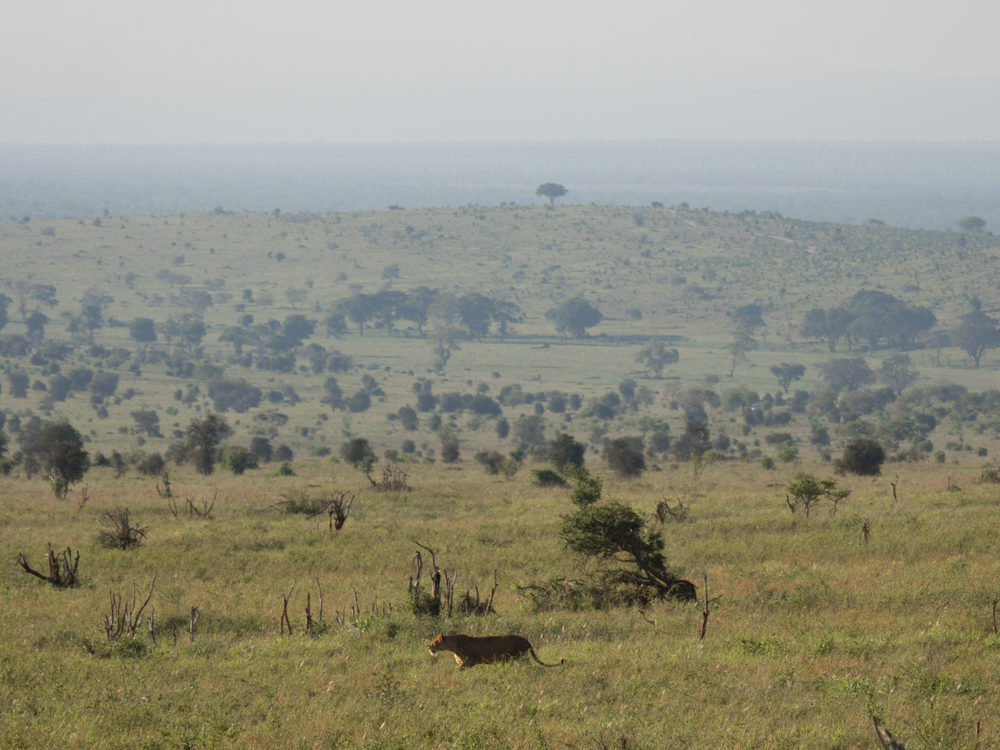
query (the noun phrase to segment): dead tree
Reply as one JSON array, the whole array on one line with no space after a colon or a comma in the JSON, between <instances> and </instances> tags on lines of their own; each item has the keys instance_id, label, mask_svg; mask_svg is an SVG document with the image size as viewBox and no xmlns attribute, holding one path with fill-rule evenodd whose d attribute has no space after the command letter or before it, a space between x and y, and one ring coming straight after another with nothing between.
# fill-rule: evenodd
<instances>
[{"instance_id":1,"label":"dead tree","mask_svg":"<svg viewBox=\"0 0 1000 750\"><path fill-rule=\"evenodd\" d=\"M487 615L491 612L494 612L492 605L495 593L498 587L498 573L495 569L494 574L494 582L488 599L485 603L481 603L478 585L474 585L475 593L475 599L473 599L471 590L467 590L465 595L460 603L464 610L466 615Z\"/></svg>"},{"instance_id":2,"label":"dead tree","mask_svg":"<svg viewBox=\"0 0 1000 750\"><path fill-rule=\"evenodd\" d=\"M406 491L409 489L408 484L408 475L400 469L389 462L382 469L381 479L376 480L371 474L371 464L366 464L365 469L366 475L373 488L377 491Z\"/></svg>"},{"instance_id":3,"label":"dead tree","mask_svg":"<svg viewBox=\"0 0 1000 750\"><path fill-rule=\"evenodd\" d=\"M669 499L663 498L655 507L651 515L652 519L657 521L662 524L669 519L677 521L683 521L687 516L689 508L684 505L682 500L678 500L677 506L672 509L669 505Z\"/></svg>"},{"instance_id":4,"label":"dead tree","mask_svg":"<svg viewBox=\"0 0 1000 750\"><path fill-rule=\"evenodd\" d=\"M456 584L459 572L457 569L450 574L446 571L444 571L445 586L445 602L447 609L448 617L451 618L453 613L454 593L454 588Z\"/></svg>"},{"instance_id":5,"label":"dead tree","mask_svg":"<svg viewBox=\"0 0 1000 750\"><path fill-rule=\"evenodd\" d=\"M897 472L895 475L895 480L890 482L892 488L893 502L895 503L897 500L897 485L899 481L899 476Z\"/></svg>"},{"instance_id":6,"label":"dead tree","mask_svg":"<svg viewBox=\"0 0 1000 750\"><path fill-rule=\"evenodd\" d=\"M81 495L78 501L78 512L82 511L89 499L88 490L88 486L84 486L81 490Z\"/></svg>"},{"instance_id":7,"label":"dead tree","mask_svg":"<svg viewBox=\"0 0 1000 750\"><path fill-rule=\"evenodd\" d=\"M283 602L282 611L279 623L280 630L280 634L284 634L285 625L287 624L289 636L292 634L292 627L287 610L289 601L295 586L295 582L294 579L287 595L282 594L282 598Z\"/></svg>"},{"instance_id":8,"label":"dead tree","mask_svg":"<svg viewBox=\"0 0 1000 750\"><path fill-rule=\"evenodd\" d=\"M162 498L169 499L173 497L168 473L164 472L162 476L164 485L163 490L161 490L158 482L156 485L157 494Z\"/></svg>"},{"instance_id":9,"label":"dead tree","mask_svg":"<svg viewBox=\"0 0 1000 750\"><path fill-rule=\"evenodd\" d=\"M118 639L123 635L134 637L143 620L143 611L150 601L157 578L155 574L143 603L137 608L137 590L133 581L131 599L110 592L110 614L105 616L104 621L105 630L108 641L113 641Z\"/></svg>"},{"instance_id":10,"label":"dead tree","mask_svg":"<svg viewBox=\"0 0 1000 750\"><path fill-rule=\"evenodd\" d=\"M194 642L196 624L200 618L201 612L198 604L190 609L189 632L189 641L192 645Z\"/></svg>"},{"instance_id":11,"label":"dead tree","mask_svg":"<svg viewBox=\"0 0 1000 750\"><path fill-rule=\"evenodd\" d=\"M709 600L708 591L707 574L703 574L704 594L704 605L702 614L703 618L700 631L699 640L704 640L706 634L707 624L710 613L710 605L722 598L722 594Z\"/></svg>"},{"instance_id":12,"label":"dead tree","mask_svg":"<svg viewBox=\"0 0 1000 750\"><path fill-rule=\"evenodd\" d=\"M142 527L131 522L129 508L116 507L111 510L105 511L104 517L108 523L98 534L97 540L100 545L106 548L126 550L136 549L141 546L146 538L148 527Z\"/></svg>"},{"instance_id":13,"label":"dead tree","mask_svg":"<svg viewBox=\"0 0 1000 750\"><path fill-rule=\"evenodd\" d=\"M327 513L329 517L329 532L332 534L334 530L339 531L344 525L348 517L355 496L352 494L348 500L346 492L337 493L331 494L330 499L318 510L308 515L307 519L315 518L323 513Z\"/></svg>"},{"instance_id":14,"label":"dead tree","mask_svg":"<svg viewBox=\"0 0 1000 750\"><path fill-rule=\"evenodd\" d=\"M419 550L415 554L413 561L415 565L415 575L410 577L409 592L415 613L437 616L441 613L442 598L441 589L442 572L436 563L436 554L431 548L414 541L417 546L427 551L431 556L431 591L429 595L421 590L421 576L423 568L423 558ZM451 591L453 592L454 582L450 577L446 577L446 585L450 582Z\"/></svg>"},{"instance_id":15,"label":"dead tree","mask_svg":"<svg viewBox=\"0 0 1000 750\"><path fill-rule=\"evenodd\" d=\"M201 508L196 507L192 498L186 498L186 502L188 510L188 517L209 518L217 499L218 490L216 490L210 504L203 498L201 502Z\"/></svg>"},{"instance_id":16,"label":"dead tree","mask_svg":"<svg viewBox=\"0 0 1000 750\"><path fill-rule=\"evenodd\" d=\"M862 526L861 531L861 537L863 541L867 546L871 532L871 523L870 519L865 519Z\"/></svg>"},{"instance_id":17,"label":"dead tree","mask_svg":"<svg viewBox=\"0 0 1000 750\"><path fill-rule=\"evenodd\" d=\"M53 550L50 543L46 558L49 569L49 575L47 576L31 568L23 554L18 554L17 561L25 572L32 575L57 587L68 588L76 586L78 582L77 575L80 554L78 550L74 557L69 547L58 556Z\"/></svg>"},{"instance_id":18,"label":"dead tree","mask_svg":"<svg viewBox=\"0 0 1000 750\"><path fill-rule=\"evenodd\" d=\"M430 553L432 571L431 575L432 591L431 596L436 600L440 601L441 595L441 584L442 572L436 564L436 554L432 549L414 540L414 544ZM417 577L419 582L419 573L422 566L422 561L418 550L415 558L418 565Z\"/></svg>"}]
</instances>

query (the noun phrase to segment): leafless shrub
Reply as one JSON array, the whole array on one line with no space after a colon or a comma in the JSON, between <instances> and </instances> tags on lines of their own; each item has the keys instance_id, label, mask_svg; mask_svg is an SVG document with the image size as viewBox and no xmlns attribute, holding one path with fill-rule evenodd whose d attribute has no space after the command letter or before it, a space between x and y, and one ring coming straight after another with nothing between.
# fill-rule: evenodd
<instances>
[{"instance_id":1,"label":"leafless shrub","mask_svg":"<svg viewBox=\"0 0 1000 750\"><path fill-rule=\"evenodd\" d=\"M986 484L1000 484L1000 470L992 467L986 467L982 469L979 483Z\"/></svg>"},{"instance_id":2,"label":"leafless shrub","mask_svg":"<svg viewBox=\"0 0 1000 750\"><path fill-rule=\"evenodd\" d=\"M388 462L381 470L381 477L377 479L372 476L371 471L371 466L366 464L365 469L367 477L373 488L377 491L390 491L403 492L409 490L408 481L408 475L396 466Z\"/></svg>"},{"instance_id":3,"label":"leafless shrub","mask_svg":"<svg viewBox=\"0 0 1000 750\"><path fill-rule=\"evenodd\" d=\"M132 550L140 547L146 539L148 527L142 527L131 521L129 508L116 507L104 513L105 526L99 532L97 538L98 543L103 547L111 549Z\"/></svg>"},{"instance_id":4,"label":"leafless shrub","mask_svg":"<svg viewBox=\"0 0 1000 750\"><path fill-rule=\"evenodd\" d=\"M347 492L333 493L326 498L327 501L325 507L309 516L310 519L325 512L329 515L329 530L332 534L333 530L339 531L343 526L347 519L354 500L353 494L347 499Z\"/></svg>"},{"instance_id":5,"label":"leafless shrub","mask_svg":"<svg viewBox=\"0 0 1000 750\"><path fill-rule=\"evenodd\" d=\"M148 604L152 595L156 579L155 574L145 599L137 610L137 590L133 582L131 600L125 596L118 596L110 591L110 613L104 617L104 627L108 641L118 640L122 636L134 637L143 620L143 611Z\"/></svg>"},{"instance_id":6,"label":"leafless shrub","mask_svg":"<svg viewBox=\"0 0 1000 750\"><path fill-rule=\"evenodd\" d=\"M268 510L277 510L291 514L304 514L311 517L325 512L329 502L327 498L312 498L304 492L292 492L280 495L285 499L269 506Z\"/></svg>"},{"instance_id":7,"label":"leafless shrub","mask_svg":"<svg viewBox=\"0 0 1000 750\"><path fill-rule=\"evenodd\" d=\"M216 490L210 503L204 499L201 500L201 508L197 506L192 498L185 498L185 507L183 511L179 510L175 499L171 496L168 501L168 506L174 518L178 518L182 511L189 518L200 518L209 519L217 498L218 493Z\"/></svg>"},{"instance_id":8,"label":"leafless shrub","mask_svg":"<svg viewBox=\"0 0 1000 750\"><path fill-rule=\"evenodd\" d=\"M685 506L682 500L678 500L676 506L671 509L668 499L664 497L655 507L651 515L652 519L657 521L662 524L669 520L674 521L685 521L690 510L690 506Z\"/></svg>"},{"instance_id":9,"label":"leafless shrub","mask_svg":"<svg viewBox=\"0 0 1000 750\"><path fill-rule=\"evenodd\" d=\"M79 551L73 556L69 547L59 555L54 552L50 543L46 558L49 566L49 575L47 576L31 568L23 554L18 554L17 561L25 572L60 588L68 588L76 586L78 582L77 573L79 561Z\"/></svg>"}]
</instances>

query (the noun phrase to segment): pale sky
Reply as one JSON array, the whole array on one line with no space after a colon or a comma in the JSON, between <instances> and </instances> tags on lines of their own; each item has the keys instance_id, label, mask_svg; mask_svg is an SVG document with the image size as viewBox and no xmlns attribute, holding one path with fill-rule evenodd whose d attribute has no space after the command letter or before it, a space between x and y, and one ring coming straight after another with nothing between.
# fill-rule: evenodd
<instances>
[{"instance_id":1,"label":"pale sky","mask_svg":"<svg viewBox=\"0 0 1000 750\"><path fill-rule=\"evenodd\" d=\"M154 3L117 0L13 2L3 9L0 42L0 143L131 143L326 142L580 139L654 139L995 140L1000 138L1000 4L994 0L837 0L710 0L675 2L628 0L602 4L547 0L477 3L446 0L350 2L287 1L280 3L176 0Z\"/></svg>"}]
</instances>

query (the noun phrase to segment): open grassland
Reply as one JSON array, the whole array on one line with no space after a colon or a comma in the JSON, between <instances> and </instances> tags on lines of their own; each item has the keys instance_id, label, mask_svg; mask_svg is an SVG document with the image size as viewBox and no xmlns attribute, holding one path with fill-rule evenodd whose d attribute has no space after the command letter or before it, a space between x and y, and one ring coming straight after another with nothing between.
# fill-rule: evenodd
<instances>
[{"instance_id":1,"label":"open grassland","mask_svg":"<svg viewBox=\"0 0 1000 750\"><path fill-rule=\"evenodd\" d=\"M267 424L269 438L290 444L298 457L362 434L380 454L413 437L422 453L437 443L424 422L416 435L406 434L388 417L415 400L412 388L417 377L433 378L435 393L487 388L490 396L515 383L528 392L579 393L586 403L633 376L654 391L650 413L683 430L684 414L667 408L685 389L714 383L716 391L742 383L759 394L778 391L769 367L788 361L806 365L805 377L793 386L814 392L825 387L817 366L831 356L824 341L804 340L797 331L808 308L841 305L859 290L879 290L934 311L939 324L907 352L926 385L950 380L976 392L995 387L998 354L989 350L975 369L961 350L943 345L940 334L954 326L977 297L989 312L997 307L999 245L993 236L812 223L763 214L639 207L557 206L505 206L297 215L236 213L102 219L99 226L70 220L0 224L0 275L13 302L4 335L26 335L14 289L18 283L54 286L58 303L41 309L49 319L44 339L74 346L60 368L107 368L121 375L117 395L100 414L83 392L45 405L45 390L31 390L25 399L13 399L5 386L0 403L8 412L69 420L85 434L90 452L135 449L136 431L130 412L150 408L160 415L163 438L144 436L144 451L163 451L196 413L213 408L205 385L215 378L246 379L269 395L289 386L300 397L228 417L237 443L261 432L260 414L273 407L289 418L284 425ZM307 342L350 357L354 368L337 376L345 397L361 387L362 374L373 376L382 392L364 414L332 411L321 404L327 373L310 371L301 352L296 366L277 371L239 365L232 346L217 339L246 314L260 324L300 314L321 322L340 302L359 292L412 291L422 285L458 296L475 292L516 304L524 314L511 336L463 340L443 371L433 366L431 339L403 320L391 330L375 322L335 339L324 334L322 322ZM563 338L544 315L550 308L579 295L602 310L606 319L585 339ZM562 428L583 437L636 433L635 418L607 422L545 413L549 436ZM731 380L734 309L759 303L765 322ZM642 343L657 336L681 354L660 380L646 380L635 358ZM66 331L88 289L108 296L103 327L71 335ZM500 447L489 419L452 424L465 452ZM208 334L193 346L163 332L186 316L204 321ZM52 376L52 364L31 364L26 357L3 359L3 369L21 371L40 387ZM156 343L138 345L129 335L128 323L143 316L152 319L160 332ZM947 424L929 436L937 444L962 443L962 432ZM708 412L714 430L738 437L730 415ZM173 394L200 385L201 396L182 406ZM790 428L800 442L809 434L804 420L796 418ZM510 421L533 410L529 404L504 408ZM976 446L996 450L995 434L975 437ZM125 356L89 356L91 343ZM874 369L888 349L866 357ZM191 307L200 294L211 300L210 306Z\"/></svg>"},{"instance_id":2,"label":"open grassland","mask_svg":"<svg viewBox=\"0 0 1000 750\"><path fill-rule=\"evenodd\" d=\"M977 369L942 337L978 299L990 315L999 307L996 237L807 223L771 215L714 213L690 209L508 206L306 215L244 213L0 224L0 272L10 320L0 334L0 403L13 455L33 418L70 421L92 455L166 452L192 422L217 409L212 383L246 380L263 395L258 405L225 412L231 447L262 437L294 449L293 476L277 476L273 462L244 475L196 475L191 464L168 465L176 507L160 496L165 480L95 466L63 501L21 463L0 479L0 559L5 561L0 617L0 747L576 747L626 747L852 748L873 746L872 715L912 747L975 747L978 721L982 748L999 746L996 603L999 484L978 482L1000 447L1000 398L972 393L997 388L998 351L987 351ZM701 642L702 605L660 602L645 609L538 609L520 586L586 578L594 571L563 548L559 517L573 511L568 490L533 487L530 475L560 431L587 444L587 464L605 480L605 495L647 514L664 498L689 508L686 519L664 523L665 553L678 572L718 596ZM939 322L905 350L921 379L900 396L866 410L877 394L828 391L818 366L831 357L826 342L802 338L798 328L809 308L838 306L865 289L931 308ZM461 337L445 366L434 365L433 334L404 320L325 334L323 321L351 296L424 286L458 297L476 292L521 308L513 333ZM851 493L834 516L822 502L807 519L785 505L785 488L801 471L826 479L846 440L866 430L896 444L880 478L839 480ZM417 542L434 547L439 564L486 598L497 571L496 615L415 615L406 592ZM439 631L528 636L551 670L529 662L459 671L447 654L433 660L425 648ZM275 333L299 313L320 323L287 367L264 369L225 341L232 329L269 324ZM328 455L356 436L367 438L378 457L414 442L397 464L409 475L410 492L376 493L363 474ZM144 595L154 577L155 644L145 622L135 637L108 641L103 626L111 593ZM40 570L47 544L80 551L83 585L61 591L21 572L18 553ZM597 456L611 437L643 436L649 469L631 482L609 474ZM545 313L576 295L599 307L606 319L583 339L560 337ZM344 529L330 534L326 518L283 512L279 502L336 492L357 496ZM126 506L149 537L138 551L107 550L95 541L106 511ZM713 440L710 458L688 464L652 436L679 438L701 406ZM74 389L64 401L50 398L54 378L81 370L118 375L113 395ZM487 476L473 453L525 448L527 466L510 479ZM757 303L765 318L733 372L734 311ZM679 359L656 380L635 361L641 346L653 336L678 349ZM771 365L805 365L801 400L783 403ZM352 411L325 402L332 373L345 397L364 389L371 407ZM401 415L428 380L437 398L408 430ZM493 414L444 405L476 392L497 400ZM341 369L308 366L309 345L351 360ZM128 324L151 318L159 338L139 344ZM290 633L280 634L281 599L293 584ZM49 318L42 336L31 336L25 318L36 309ZM86 299L100 301L99 325L81 327ZM139 428L135 411L158 416L160 436ZM461 448L458 462L443 465L439 452L453 438ZM185 341L182 325L205 324L205 337ZM216 498L209 519L186 514L186 499L202 510ZM12 393L19 373L32 384L23 398ZM865 355L873 370L896 348ZM193 606L202 612L192 639L187 631ZM307 592L316 627L303 627ZM746 403L726 404L743 385ZM787 421L764 424L763 411Z\"/></svg>"},{"instance_id":3,"label":"open grassland","mask_svg":"<svg viewBox=\"0 0 1000 750\"><path fill-rule=\"evenodd\" d=\"M754 464L717 463L698 478L681 465L627 483L605 474L605 494L647 512L664 496L690 507L687 519L662 526L669 560L698 586L706 573L714 603L704 641L698 641L702 605L661 602L645 609L536 611L517 586L588 573L560 544L559 517L573 510L566 490L532 488L524 471L511 480L488 478L473 464L411 466L409 493L375 493L361 474L342 466L306 462L294 477L201 477L178 470L171 474L182 512L175 518L153 481L95 468L88 477L90 502L78 509L79 492L59 502L38 482L6 478L0 498L0 559L5 560L0 609L0 746L87 748L603 747L656 748L873 748L872 714L914 749L976 746L1000 746L1000 641L991 620L1000 569L995 547L1000 525L998 484L979 484L976 466L907 465L900 473L894 502L888 478L842 480L852 493L833 516L820 504L809 519L789 512L782 494L794 471L766 472ZM433 618L412 613L406 589L417 541L433 547L442 568L459 571L457 592L476 586L485 595L499 571L494 615ZM447 653L432 659L426 647L437 632L525 635L544 661L567 661L549 670L529 661L460 671ZM155 614L156 644L144 624L135 638L108 643L102 627L112 593L144 592L157 576L147 614ZM286 495L303 492L315 497L332 490L356 490L354 508L342 531L330 535L325 515L313 520L272 507ZM14 560L20 552L38 569L47 543L80 551L81 587L59 590L21 572ZM126 504L149 533L145 546L133 551L108 550L94 543L103 513ZM210 519L185 518L182 499L209 500L218 493ZM280 599L296 581L289 607L293 633L279 636ZM304 631L306 593L317 621L321 586L324 620ZM192 641L187 631L193 606L202 612ZM864 520L871 521L867 544L860 535ZM824 466L801 467L823 476Z\"/></svg>"}]
</instances>

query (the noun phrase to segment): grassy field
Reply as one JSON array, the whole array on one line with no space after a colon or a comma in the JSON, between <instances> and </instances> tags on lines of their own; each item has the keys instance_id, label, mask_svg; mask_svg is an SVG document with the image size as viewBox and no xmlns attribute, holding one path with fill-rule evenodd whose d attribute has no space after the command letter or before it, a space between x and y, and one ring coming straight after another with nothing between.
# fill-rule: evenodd
<instances>
[{"instance_id":1,"label":"grassy field","mask_svg":"<svg viewBox=\"0 0 1000 750\"><path fill-rule=\"evenodd\" d=\"M9 353L28 332L17 291L51 284L58 302L24 301L48 317L43 340L0 360L0 404L13 451L28 419L67 420L81 432L90 454L166 452L190 424L216 408L207 390L221 376L284 395L243 412L225 412L235 446L261 435L294 449L293 476L277 476L273 462L247 474L198 476L190 465L169 466L175 506L161 496L164 479L94 467L63 501L21 467L0 478L0 559L6 560L0 617L0 747L287 747L874 748L873 715L913 748L998 747L999 638L995 630L999 485L979 480L1000 449L1000 415L987 396L948 400L942 382L977 392L995 389L1000 354L988 350L979 369L939 338L979 299L987 312L997 309L996 237L811 223L767 215L648 208L504 206L313 215L229 213L0 224L0 291L12 299L0 343ZM594 567L564 549L560 517L573 511L568 490L532 487L530 470L544 465L537 449L512 479L488 476L472 454L515 449L518 421L536 415L546 442L565 431L587 444L587 465L605 480L605 496L630 504L645 517L664 497L689 509L685 519L663 524L666 556L679 573L718 596L701 642L702 605L665 601L645 609L538 609L520 586L588 578ZM907 352L922 378L902 398L863 418L872 430L911 414L934 417L933 447L887 463L877 479L839 478L850 494L834 516L821 503L809 519L785 505L785 486L803 471L825 479L856 425L834 417L818 365L831 357L825 342L801 339L797 329L808 308L839 305L864 288L933 308L939 324ZM249 313L258 325L299 313L320 321L354 293L415 289L423 284L458 296L475 292L518 304L524 316L512 335L464 339L444 368L435 367L429 339L407 323L326 338L322 324L308 341L352 358L352 367L335 373L345 396L369 386L372 407L354 414L323 403L326 372L312 372L304 356L286 373L245 367L219 335ZM743 385L762 398L780 391L769 367L785 362L804 364L805 406L780 427L750 424L743 410L706 405L717 460L694 468L661 451L648 453L648 471L628 482L609 473L598 454L611 437L685 430L684 403L698 387L719 396ZM497 572L496 615L439 617L414 614L407 594L417 542L435 548L441 568L460 572L456 592L489 592ZM529 662L459 671L447 654L432 659L426 648L437 632L526 635L553 670ZM379 457L412 439L416 452L400 457L411 491L376 493L363 474L335 458L343 441L366 437ZM514 385L529 397L505 400L500 415L482 416L467 410L422 412L413 432L394 418L425 378L436 393L499 395ZM144 594L156 576L147 616L135 637L110 641L103 631L111 594ZM80 551L81 586L60 590L22 572L17 555L42 570L47 544ZM119 375L117 393L96 403L84 390L52 404L45 384L80 367ZM573 296L583 296L606 315L586 339L560 337L544 314ZM149 538L137 551L106 550L96 538L114 507L128 507ZM280 502L354 493L353 511L340 533L329 533L327 517L287 513ZM760 304L766 325L731 378L734 309ZM635 355L650 337L662 337L681 357L660 379L645 377ZM207 293L213 304L197 311L208 334L193 347L163 333L189 315L195 293ZM108 295L101 328L71 332L87 292ZM600 418L594 405L630 377L642 397ZM130 339L128 323L153 318L160 340L144 345ZM131 412L155 411L163 437L140 434ZM452 465L437 461L444 434L458 438L462 457ZM768 471L759 460L781 454L774 434L786 432L794 449ZM290 634L280 632L281 601L293 585ZM20 372L33 384L24 398L13 397L10 376ZM554 409L552 392L580 396L581 408ZM215 499L210 519L187 515L187 499L201 510ZM188 632L192 606L201 612L193 639ZM515 426L510 438L497 435L501 418ZM819 428L829 429L830 446L812 441ZM307 592L316 627L304 628ZM890 349L865 357L875 370Z\"/></svg>"},{"instance_id":2,"label":"grassy field","mask_svg":"<svg viewBox=\"0 0 1000 750\"><path fill-rule=\"evenodd\" d=\"M510 481L487 477L476 467L415 466L407 493L374 493L356 471L312 462L295 477L200 477L177 470L172 483L178 498L217 499L210 519L174 517L151 479L115 478L109 469L91 471L88 504L56 500L36 482L6 480L0 503L2 559L7 560L0 611L0 746L13 748L354 747L622 747L626 747L875 748L870 716L875 716L911 748L974 747L1000 744L997 654L1000 642L990 619L997 590L998 485L977 484L977 470L913 465L900 472L895 503L887 478L842 480L853 492L833 516L820 504L809 519L787 511L782 492L793 471L768 472L747 463L716 464L698 479L683 465L627 483L605 474L606 494L646 512L664 495L689 505L687 519L663 525L668 558L698 585L707 574L713 604L705 641L699 641L700 605L662 602L644 610L537 611L517 587L554 578L586 576L587 570L560 546L559 516L573 510L566 490L533 489L523 471ZM416 617L407 604L415 541L435 548L440 566L459 573L457 591L491 589L494 569L500 577L493 616ZM425 648L437 632L525 635L545 661L567 661L549 670L529 661L460 671L447 653L433 659ZM102 627L110 596L138 588L140 601L157 576L147 613L155 618L155 645L144 622L136 637L108 643ZM317 497L328 490L356 490L355 507L341 532L330 535L326 521L282 512L273 505L298 490ZM80 551L81 587L62 591L22 573L13 560L21 552L39 569L47 543ZM145 546L129 552L105 549L94 542L103 513L115 505L127 505L149 534ZM303 628L307 591L317 621L321 587L324 619L309 633ZM288 611L294 631L279 635L281 600L295 581ZM192 641L187 630L194 605L202 612ZM864 520L871 521L867 544L860 535Z\"/></svg>"},{"instance_id":3,"label":"grassy field","mask_svg":"<svg viewBox=\"0 0 1000 750\"><path fill-rule=\"evenodd\" d=\"M655 390L654 411L678 430L684 417L666 408L682 391L722 378L716 390L741 383L761 394L778 390L769 366L789 361L806 365L805 378L794 386L813 392L825 386L816 365L831 357L824 342L802 340L796 330L809 307L839 305L860 289L880 290L932 308L940 321L932 336L956 324L974 296L995 308L999 249L994 236L810 223L766 215L629 207L563 206L548 208L509 205L500 207L287 215L237 214L104 218L100 226L70 220L0 224L0 274L12 299L18 282L55 286L59 304L41 309L50 319L45 339L75 346L61 368L109 366L120 374L119 397L131 388L130 398L106 404L107 418L99 417L83 393L45 409L44 417L68 419L85 433L92 451L136 447L131 411L148 407L159 411L164 437L147 439L143 449L163 451L196 412L213 407L203 392L211 377L245 378L265 392L290 385L303 401L276 406L290 418L276 437L300 454L363 433L380 452L407 439L386 416L413 401L412 385L418 377L432 377L436 393L472 390L485 383L493 397L506 385L520 384L528 392L577 392L586 400L602 395L629 376ZM369 326L362 337L355 325L343 339L325 338L321 326L309 341L353 357L354 371L337 376L346 396L360 387L362 374L373 375L384 393L365 414L330 413L319 403L327 373L313 374L303 364L286 374L233 365L233 347L216 338L241 315L252 314L258 324L300 313L320 321L341 299L386 288L408 291L423 285L460 295L476 292L518 304L525 315L512 337L463 342L443 372L435 371L430 343L404 321L391 333ZM977 391L993 387L1000 358L988 351L977 370L960 350L937 346L908 352L927 385L948 380ZM148 316L160 327L191 313L185 294L208 291L215 303L199 313L209 333L193 351L163 337L146 348L129 339L128 322ZM599 306L606 318L585 340L558 336L544 312L576 294ZM764 308L766 327L730 381L733 309L755 301ZM681 353L662 381L644 381L635 357L643 341L660 336ZM81 337L63 330L89 289L112 297L103 314L109 325ZM488 422L475 429L456 424L465 452L499 447ZM0 397L0 406L12 413L37 413L46 393L32 390L26 399L11 399L8 388ZM126 349L140 372L129 372L127 357L108 364L88 355L89 343ZM230 418L235 441L244 442L260 427L255 411ZM199 366L191 377L172 376L164 362L178 353ZM31 365L26 358L2 363L45 383L50 367ZM203 397L186 407L173 401L173 392L190 384L201 386ZM4 334L24 334L25 328L14 302ZM930 436L936 442L962 442L949 426ZM580 420L571 430L582 437L592 432L596 423ZM611 435L635 429L621 420L605 426ZM546 415L550 431L569 428L557 415ZM504 412L511 420L531 411L531 404ZM728 425L728 415L709 413L717 429ZM422 427L419 442L433 446L436 439ZM886 351L867 358L875 369Z\"/></svg>"}]
</instances>

